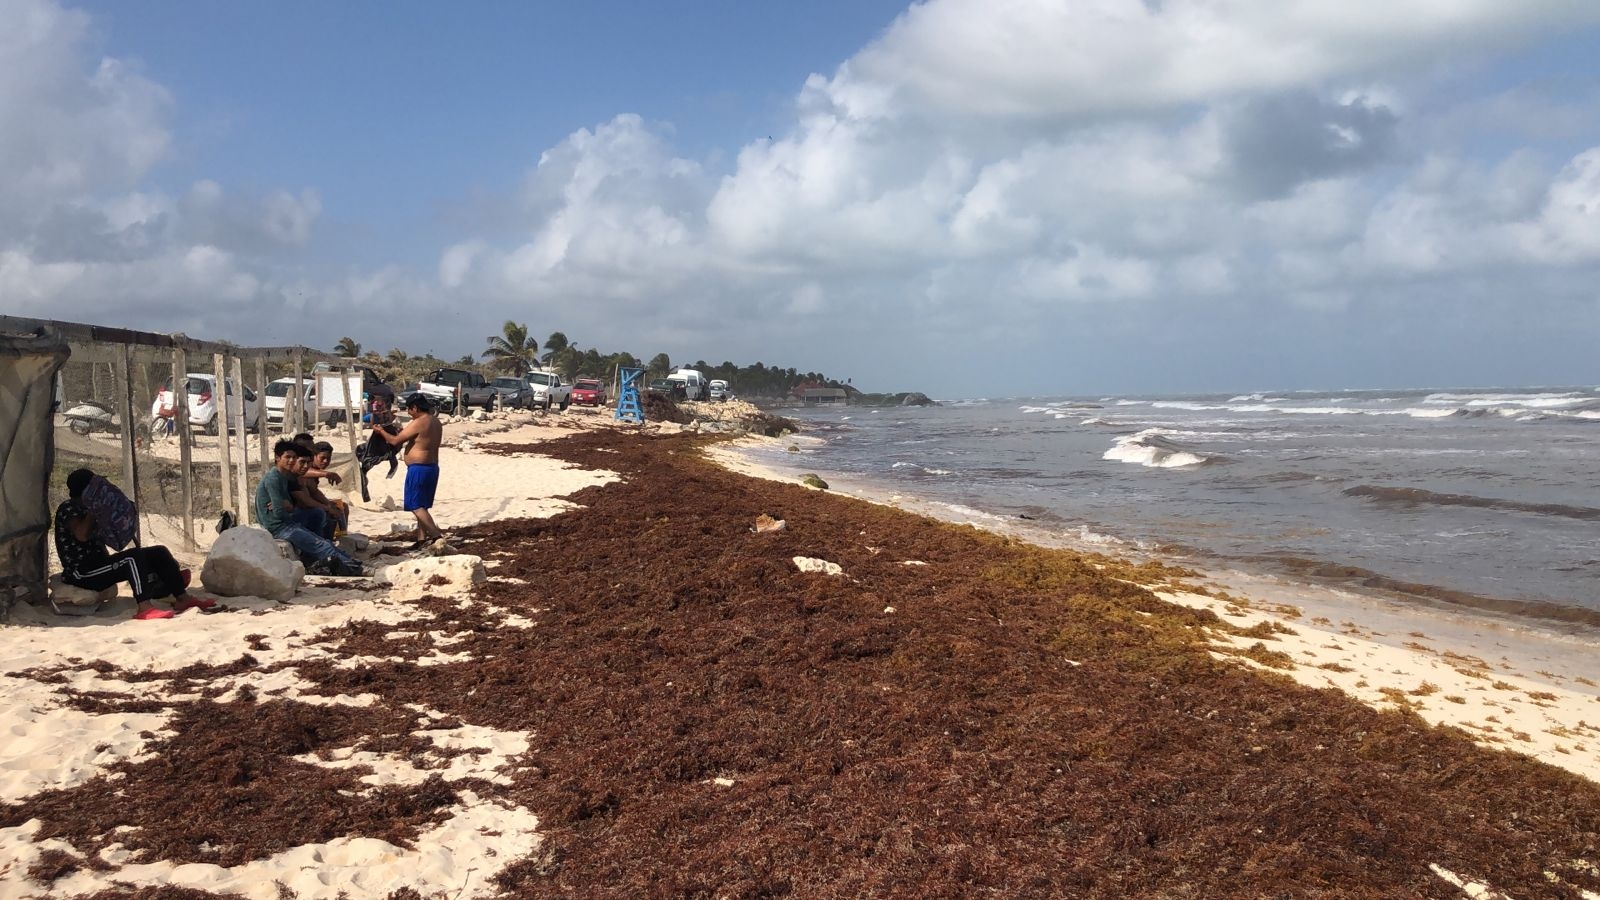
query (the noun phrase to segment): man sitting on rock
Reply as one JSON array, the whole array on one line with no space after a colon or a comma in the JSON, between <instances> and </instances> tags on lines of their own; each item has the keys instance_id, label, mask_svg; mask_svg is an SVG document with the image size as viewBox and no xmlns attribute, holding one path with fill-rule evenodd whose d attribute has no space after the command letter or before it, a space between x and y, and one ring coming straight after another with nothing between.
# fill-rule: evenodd
<instances>
[{"instance_id":1,"label":"man sitting on rock","mask_svg":"<svg viewBox=\"0 0 1600 900\"><path fill-rule=\"evenodd\" d=\"M296 472L311 458L311 451L292 441L279 440L274 447L274 467L264 475L256 490L255 507L257 521L275 538L289 542L301 556L309 574L349 576L363 575L362 565L320 534L326 526L327 515L323 510L315 508L295 508L291 493L296 489Z\"/></svg>"},{"instance_id":2,"label":"man sitting on rock","mask_svg":"<svg viewBox=\"0 0 1600 900\"><path fill-rule=\"evenodd\" d=\"M67 481L69 499L60 504L55 514L54 535L57 553L63 567L63 580L69 585L93 591L99 591L125 581L133 588L137 608L134 618L140 620L170 619L175 611L155 607L154 600L171 597L173 609L179 612L193 608L208 609L216 605L214 600L192 597L186 591L190 578L164 546L138 547L114 554L110 553L96 526L96 515L84 501L85 492L98 476L89 469L78 469L69 474Z\"/></svg>"}]
</instances>

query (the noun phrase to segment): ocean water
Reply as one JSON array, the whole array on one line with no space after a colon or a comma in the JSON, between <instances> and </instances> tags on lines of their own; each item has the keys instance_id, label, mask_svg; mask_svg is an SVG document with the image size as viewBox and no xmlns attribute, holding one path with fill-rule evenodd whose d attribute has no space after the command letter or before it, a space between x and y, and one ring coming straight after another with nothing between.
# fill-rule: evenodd
<instances>
[{"instance_id":1,"label":"ocean water","mask_svg":"<svg viewBox=\"0 0 1600 900\"><path fill-rule=\"evenodd\" d=\"M1175 557L1211 571L1221 569L1329 584L1407 601L1600 626L1600 388L1298 392L1222 395L978 399L921 408L841 408L786 411L803 424L808 440L755 452L757 463L797 473L811 471L924 501L950 518L1018 524L1053 535L1068 544Z\"/></svg>"}]
</instances>

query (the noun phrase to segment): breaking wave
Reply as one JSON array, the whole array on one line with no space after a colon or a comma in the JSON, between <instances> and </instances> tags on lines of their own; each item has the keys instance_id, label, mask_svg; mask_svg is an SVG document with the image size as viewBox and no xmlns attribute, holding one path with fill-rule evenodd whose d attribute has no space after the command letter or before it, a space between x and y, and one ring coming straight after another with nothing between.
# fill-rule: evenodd
<instances>
[{"instance_id":1,"label":"breaking wave","mask_svg":"<svg viewBox=\"0 0 1600 900\"><path fill-rule=\"evenodd\" d=\"M1368 499L1380 504L1410 507L1426 505L1443 506L1460 506L1511 511L1583 520L1600 520L1600 509L1558 504L1529 503L1503 499L1479 497L1471 495L1440 493L1414 488L1361 485L1343 490L1345 496Z\"/></svg>"},{"instance_id":2,"label":"breaking wave","mask_svg":"<svg viewBox=\"0 0 1600 900\"><path fill-rule=\"evenodd\" d=\"M935 476L945 476L953 474L951 471L937 468L927 467L917 463L901 461L893 463L891 468L896 469L911 470L912 474L919 474Z\"/></svg>"},{"instance_id":3,"label":"breaking wave","mask_svg":"<svg viewBox=\"0 0 1600 900\"><path fill-rule=\"evenodd\" d=\"M1212 458L1169 438L1162 429L1147 429L1136 434L1116 439L1112 447L1103 455L1103 459L1137 464L1155 468L1175 468L1199 465L1208 462Z\"/></svg>"}]
</instances>

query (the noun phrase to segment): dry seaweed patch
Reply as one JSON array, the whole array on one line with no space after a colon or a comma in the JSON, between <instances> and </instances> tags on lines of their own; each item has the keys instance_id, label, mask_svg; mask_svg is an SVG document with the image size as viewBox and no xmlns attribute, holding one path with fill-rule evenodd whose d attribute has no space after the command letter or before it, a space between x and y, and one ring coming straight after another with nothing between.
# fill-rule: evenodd
<instances>
[{"instance_id":1,"label":"dry seaweed patch","mask_svg":"<svg viewBox=\"0 0 1600 900\"><path fill-rule=\"evenodd\" d=\"M321 660L298 667L326 693L369 692L451 714L470 724L535 735L528 768L513 774L506 798L539 814L546 839L538 856L517 861L498 877L509 896L1088 896L1430 896L1442 889L1433 862L1517 894L1550 896L1544 867L1588 853L1600 838L1600 793L1594 784L1520 757L1480 750L1459 732L1430 728L1406 712L1377 712L1334 691L1306 689L1211 658L1204 639L1220 622L1213 614L1171 606L1085 557L1040 550L819 492L731 476L679 452L694 441L577 435L540 451L621 472L625 480L574 496L585 508L547 520L502 522L465 530L463 545L514 548L500 572L529 584L487 583L469 606L424 601L425 629L451 634L475 660L427 667L394 658L345 668ZM854 580L805 577L789 561L798 554L836 560ZM748 523L762 511L787 519L785 532L751 535ZM508 630L493 625L506 613L534 618L539 628Z\"/></svg>"},{"instance_id":2,"label":"dry seaweed patch","mask_svg":"<svg viewBox=\"0 0 1600 900\"><path fill-rule=\"evenodd\" d=\"M364 768L335 770L293 760L293 756L350 747L384 752L433 750L430 740L412 735L420 718L414 713L376 708L316 706L286 701L220 703L192 701L174 704L173 734L150 745L151 759L114 764L108 772L73 788L40 792L19 802L0 805L0 827L15 827L35 818L42 822L33 840L62 839L91 858L115 844L128 853L120 862L203 862L229 867L299 846L346 836L367 836L407 847L421 828L442 820L463 782L446 785L434 775L419 785L372 788L360 781Z\"/></svg>"}]
</instances>

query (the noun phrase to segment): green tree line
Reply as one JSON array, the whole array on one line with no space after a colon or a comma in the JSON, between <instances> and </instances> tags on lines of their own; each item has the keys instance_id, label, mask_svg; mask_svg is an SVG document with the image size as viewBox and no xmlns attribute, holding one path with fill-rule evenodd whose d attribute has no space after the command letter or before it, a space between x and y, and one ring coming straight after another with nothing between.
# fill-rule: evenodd
<instances>
[{"instance_id":1,"label":"green tree line","mask_svg":"<svg viewBox=\"0 0 1600 900\"><path fill-rule=\"evenodd\" d=\"M822 373L769 365L759 362L742 366L728 360L714 366L703 360L674 362L666 353L657 353L646 362L629 352L582 348L561 331L552 332L542 345L526 324L507 320L499 334L487 336L480 360L467 355L452 361L435 357L431 351L417 357L395 347L383 355L373 350L363 351L362 345L349 336L340 338L333 351L366 365L388 383L399 385L415 381L435 369L448 366L475 368L481 366L486 375L519 375L538 367L556 371L569 381L579 377L594 377L609 381L617 367L646 368L646 380L665 376L677 366L700 370L708 379L727 380L735 394L746 397L780 398L801 385L842 387L854 394L854 388Z\"/></svg>"}]
</instances>

